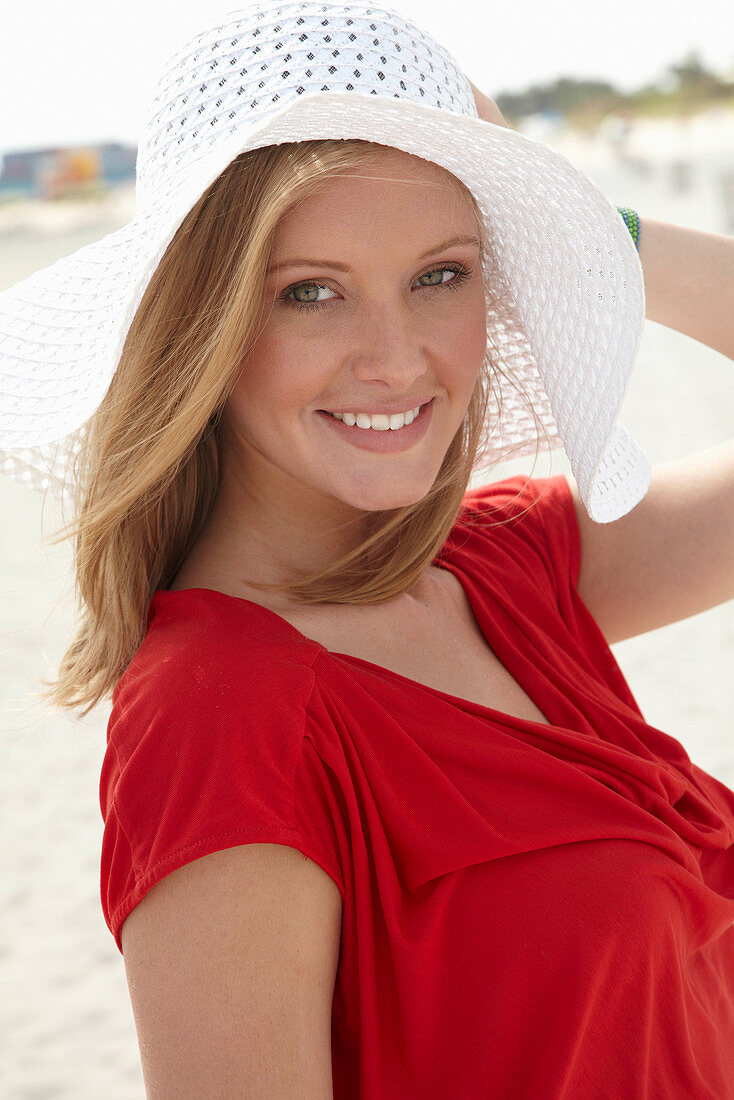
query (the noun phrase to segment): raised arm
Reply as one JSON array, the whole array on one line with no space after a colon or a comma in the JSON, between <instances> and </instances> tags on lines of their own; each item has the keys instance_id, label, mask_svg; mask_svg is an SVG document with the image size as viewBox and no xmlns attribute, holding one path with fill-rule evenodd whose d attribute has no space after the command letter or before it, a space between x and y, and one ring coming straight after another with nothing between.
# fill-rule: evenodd
<instances>
[{"instance_id":1,"label":"raised arm","mask_svg":"<svg viewBox=\"0 0 734 1100\"><path fill-rule=\"evenodd\" d=\"M654 467L648 494L630 513L613 523L600 525L590 520L572 483L582 547L578 591L610 643L680 620L734 598L734 439L694 455ZM645 281L647 317L695 339L734 359L734 238L690 229L647 218L641 218L640 255Z\"/></svg>"},{"instance_id":2,"label":"raised arm","mask_svg":"<svg viewBox=\"0 0 734 1100\"><path fill-rule=\"evenodd\" d=\"M613 523L598 524L589 519L572 476L569 480L580 530L581 562L578 591L610 643L669 624L734 598L734 440L688 457L654 467L648 494L630 513ZM680 331L734 360L734 237L689 229L649 218L641 218L640 257L644 275L647 318ZM508 125L494 101L470 82L480 119L499 125Z\"/></svg>"},{"instance_id":3,"label":"raised arm","mask_svg":"<svg viewBox=\"0 0 734 1100\"><path fill-rule=\"evenodd\" d=\"M647 318L691 337L734 360L734 237L700 231L648 218L640 218L640 257L644 274Z\"/></svg>"}]
</instances>

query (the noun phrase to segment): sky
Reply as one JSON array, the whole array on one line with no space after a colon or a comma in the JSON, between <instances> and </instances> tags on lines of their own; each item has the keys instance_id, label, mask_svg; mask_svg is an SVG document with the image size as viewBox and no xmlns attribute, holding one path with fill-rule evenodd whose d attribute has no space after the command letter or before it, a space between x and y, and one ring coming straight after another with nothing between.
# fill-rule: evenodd
<instances>
[{"instance_id":1,"label":"sky","mask_svg":"<svg viewBox=\"0 0 734 1100\"><path fill-rule=\"evenodd\" d=\"M129 0L113 5L100 0L4 0L0 29L0 151L114 141L136 144L146 117L153 88L169 56L218 16L247 5L236 0ZM452 53L471 81L491 96L553 81L560 76L609 80L624 92L661 78L668 68L695 49L706 66L734 79L734 5L731 0L697 0L691 4L667 0L620 0L611 6L588 0L500 0L386 0L386 5L414 20Z\"/></svg>"}]
</instances>

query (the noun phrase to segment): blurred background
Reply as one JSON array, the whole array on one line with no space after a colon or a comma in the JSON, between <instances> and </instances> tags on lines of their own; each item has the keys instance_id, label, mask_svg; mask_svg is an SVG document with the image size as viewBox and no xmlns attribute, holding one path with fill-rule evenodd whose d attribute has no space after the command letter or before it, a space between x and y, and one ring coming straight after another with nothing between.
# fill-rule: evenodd
<instances>
[{"instance_id":1,"label":"blurred background","mask_svg":"<svg viewBox=\"0 0 734 1100\"><path fill-rule=\"evenodd\" d=\"M142 1100L144 1089L123 961L103 920L99 897L99 853L102 831L97 787L109 711L103 707L83 720L47 714L30 699L41 679L51 677L71 636L75 610L70 546L48 548L42 543L62 522L54 501L0 476L0 505L6 534L0 542L0 871L5 888L1 904L0 967L5 995L0 1012L5 1051L0 1068L0 1096L28 1100ZM734 15L729 1L701 0L689 10L662 0L618 4L605 12L581 0L551 5L532 0L491 10L473 3L393 0L392 6L427 29L455 55L469 78L497 102L511 126L555 148L593 179L615 204L633 206L639 214L712 232L734 235ZM202 26L201 7L189 1L133 0L115 9L76 0L65 6L28 0L4 10L0 62L0 290L122 226L133 214L136 147L155 82L166 59ZM734 603L612 647L647 721L679 740L697 765L734 787L733 722ZM648 321L621 420L658 464L730 439L734 422L733 362L688 338ZM482 472L479 482L532 470L536 477L570 472L562 451ZM237 6L208 3L204 20Z\"/></svg>"}]
</instances>

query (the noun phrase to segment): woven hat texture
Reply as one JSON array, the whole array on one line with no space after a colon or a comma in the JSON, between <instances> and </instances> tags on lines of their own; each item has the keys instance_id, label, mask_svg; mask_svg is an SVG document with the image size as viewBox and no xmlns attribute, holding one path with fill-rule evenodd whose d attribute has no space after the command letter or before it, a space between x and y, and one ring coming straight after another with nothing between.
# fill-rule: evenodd
<instances>
[{"instance_id":1,"label":"woven hat texture","mask_svg":"<svg viewBox=\"0 0 734 1100\"><path fill-rule=\"evenodd\" d=\"M496 381L503 414L492 430L488 461L535 452L538 434L531 405L554 446L564 446L585 507L596 522L609 522L628 512L648 491L650 468L646 456L617 419L637 353L645 318L644 284L637 250L614 204L589 178L558 153L526 135L479 119L469 83L451 53L403 15L364 0L271 2L264 0L230 13L175 52L158 83L138 149L135 215L129 224L0 293L0 470L35 489L61 495L65 477L116 369L127 333L149 280L187 212L235 157L253 147L318 138L360 138L403 150L447 168L473 192L486 223L492 247L483 273L495 292L488 296L487 339L507 374Z\"/></svg>"}]
</instances>

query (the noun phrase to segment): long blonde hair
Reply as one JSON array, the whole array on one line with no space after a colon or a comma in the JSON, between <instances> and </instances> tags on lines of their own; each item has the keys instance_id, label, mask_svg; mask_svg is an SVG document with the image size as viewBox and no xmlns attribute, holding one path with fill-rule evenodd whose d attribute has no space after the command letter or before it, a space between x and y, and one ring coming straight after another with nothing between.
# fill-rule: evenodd
<instances>
[{"instance_id":1,"label":"long blonde hair","mask_svg":"<svg viewBox=\"0 0 734 1100\"><path fill-rule=\"evenodd\" d=\"M78 630L60 663L58 676L41 695L54 709L83 707L81 718L112 692L144 639L151 595L171 585L205 523L217 493L221 472L221 417L244 358L256 340L262 320L263 287L276 225L288 210L329 178L371 161L380 146L365 141L329 139L289 143L252 150L238 156L212 184L183 220L152 276L132 322L111 385L89 424L86 439L73 464L74 521L50 541L74 538L76 596L82 611ZM274 587L301 603L381 603L409 589L436 556L457 518L478 452L486 442L487 414L493 366L489 347L463 422L452 441L429 494L415 504L365 515L363 542L318 573L294 575L290 583ZM445 173L473 208L484 256L490 244L474 197L455 176Z\"/></svg>"}]
</instances>

